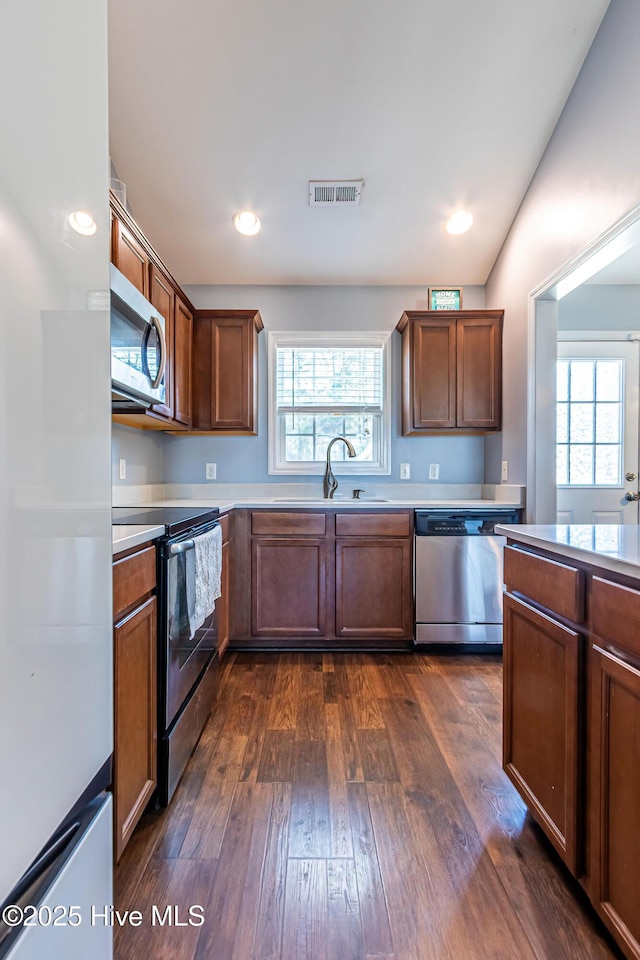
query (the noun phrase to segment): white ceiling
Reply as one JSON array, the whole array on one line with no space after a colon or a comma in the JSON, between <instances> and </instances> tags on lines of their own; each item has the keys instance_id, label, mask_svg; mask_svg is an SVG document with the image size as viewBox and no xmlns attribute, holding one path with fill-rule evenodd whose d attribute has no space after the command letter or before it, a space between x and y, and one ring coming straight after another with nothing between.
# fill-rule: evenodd
<instances>
[{"instance_id":1,"label":"white ceiling","mask_svg":"<svg viewBox=\"0 0 640 960\"><path fill-rule=\"evenodd\" d=\"M610 0L322 0L134 0L109 0L111 155L136 217L180 283L284 284L483 284L491 269ZM308 179L358 179L365 181L360 208L337 209L308 206ZM262 219L262 231L254 238L241 237L231 226L232 214L249 207ZM444 231L445 219L459 206L471 210L476 221L469 234L453 238Z\"/></svg>"}]
</instances>

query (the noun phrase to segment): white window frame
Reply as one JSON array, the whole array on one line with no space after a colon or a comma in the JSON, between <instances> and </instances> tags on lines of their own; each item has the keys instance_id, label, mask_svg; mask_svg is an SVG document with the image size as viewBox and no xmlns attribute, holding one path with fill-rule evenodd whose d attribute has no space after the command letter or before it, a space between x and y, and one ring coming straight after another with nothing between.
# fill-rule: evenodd
<instances>
[{"instance_id":1,"label":"white window frame","mask_svg":"<svg viewBox=\"0 0 640 960\"><path fill-rule=\"evenodd\" d=\"M319 461L289 462L284 461L283 432L278 429L276 363L276 352L278 347L313 346L328 348L363 347L382 347L383 404L379 442L379 462L375 465L360 461L347 460L337 462L333 469L336 473L362 476L377 475L389 475L391 471L391 376L390 372L391 352L391 333L325 332L292 331L280 332L270 331L267 338L268 342L268 443L269 453L268 474L273 475L324 475L325 464Z\"/></svg>"}]
</instances>

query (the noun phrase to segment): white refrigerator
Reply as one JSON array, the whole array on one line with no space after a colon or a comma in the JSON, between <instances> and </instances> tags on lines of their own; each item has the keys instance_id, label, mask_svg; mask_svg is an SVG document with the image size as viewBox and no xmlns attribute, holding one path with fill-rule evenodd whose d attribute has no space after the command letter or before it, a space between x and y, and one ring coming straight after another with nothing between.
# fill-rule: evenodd
<instances>
[{"instance_id":1,"label":"white refrigerator","mask_svg":"<svg viewBox=\"0 0 640 960\"><path fill-rule=\"evenodd\" d=\"M110 771L112 749L111 498L108 277L109 249L107 65L107 0L4 0L0 38L0 633L0 956L20 960L106 960L112 956L112 932L104 913L112 901L112 859ZM75 217L76 231L68 218L76 211L91 217Z\"/></svg>"}]
</instances>

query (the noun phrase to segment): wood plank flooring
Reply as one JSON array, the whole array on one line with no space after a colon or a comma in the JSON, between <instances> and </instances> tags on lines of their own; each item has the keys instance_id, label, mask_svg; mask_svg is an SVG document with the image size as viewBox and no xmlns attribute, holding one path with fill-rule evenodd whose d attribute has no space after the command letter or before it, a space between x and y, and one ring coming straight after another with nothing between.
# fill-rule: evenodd
<instances>
[{"instance_id":1,"label":"wood plank flooring","mask_svg":"<svg viewBox=\"0 0 640 960\"><path fill-rule=\"evenodd\" d=\"M495 657L362 654L254 654L234 654L224 662L218 703L168 811L145 814L116 871L116 909L143 911L143 925L115 929L115 960L319 960L603 960L617 956L582 895L532 820L501 769L501 663ZM203 926L152 926L151 907L178 906L181 923L195 903L205 909Z\"/></svg>"}]
</instances>

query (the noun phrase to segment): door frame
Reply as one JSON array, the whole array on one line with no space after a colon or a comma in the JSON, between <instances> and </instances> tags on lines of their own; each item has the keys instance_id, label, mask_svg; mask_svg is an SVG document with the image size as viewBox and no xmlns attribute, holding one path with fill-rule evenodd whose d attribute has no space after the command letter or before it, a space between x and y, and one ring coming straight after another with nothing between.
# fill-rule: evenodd
<instances>
[{"instance_id":1,"label":"door frame","mask_svg":"<svg viewBox=\"0 0 640 960\"><path fill-rule=\"evenodd\" d=\"M527 522L556 524L555 437L555 371L557 355L558 319L558 302L601 270L640 242L640 205L638 205L530 292L528 299L528 335L527 344L528 366L527 427Z\"/></svg>"}]
</instances>

